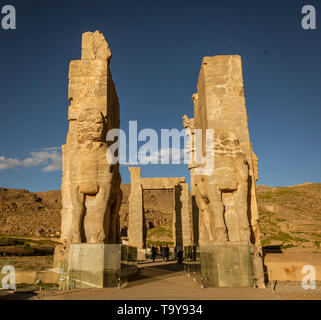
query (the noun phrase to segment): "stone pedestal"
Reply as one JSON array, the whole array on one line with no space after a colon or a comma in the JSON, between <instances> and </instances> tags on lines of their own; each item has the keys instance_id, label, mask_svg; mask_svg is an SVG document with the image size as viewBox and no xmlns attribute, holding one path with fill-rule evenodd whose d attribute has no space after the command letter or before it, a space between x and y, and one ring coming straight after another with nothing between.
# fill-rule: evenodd
<instances>
[{"instance_id":1,"label":"stone pedestal","mask_svg":"<svg viewBox=\"0 0 321 320\"><path fill-rule=\"evenodd\" d=\"M204 244L200 246L200 253L201 271L203 282L206 287L250 287L254 285L254 273L252 263L251 245L247 243L242 243L238 242L234 243L230 242L217 242L215 243Z\"/></svg>"},{"instance_id":2,"label":"stone pedestal","mask_svg":"<svg viewBox=\"0 0 321 320\"><path fill-rule=\"evenodd\" d=\"M145 249L138 249L137 252L137 258L140 262L141 261L146 259L146 253Z\"/></svg>"},{"instance_id":3,"label":"stone pedestal","mask_svg":"<svg viewBox=\"0 0 321 320\"><path fill-rule=\"evenodd\" d=\"M96 288L113 287L117 286L118 279L120 279L121 267L121 245L91 244L72 244L70 248L68 274L70 288Z\"/></svg>"},{"instance_id":4,"label":"stone pedestal","mask_svg":"<svg viewBox=\"0 0 321 320\"><path fill-rule=\"evenodd\" d=\"M69 248L69 259L65 262L60 281L61 281L61 288L100 288L121 286L123 282L127 282L127 276L133 273L137 270L137 249L132 247L124 246L117 244L71 244Z\"/></svg>"}]
</instances>

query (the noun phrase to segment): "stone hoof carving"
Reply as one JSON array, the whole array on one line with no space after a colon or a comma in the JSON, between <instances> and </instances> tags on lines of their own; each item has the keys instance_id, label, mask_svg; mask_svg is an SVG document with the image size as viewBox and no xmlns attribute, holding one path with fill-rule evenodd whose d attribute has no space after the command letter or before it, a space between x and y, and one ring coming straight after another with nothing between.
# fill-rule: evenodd
<instances>
[{"instance_id":1,"label":"stone hoof carving","mask_svg":"<svg viewBox=\"0 0 321 320\"><path fill-rule=\"evenodd\" d=\"M73 244L81 243L82 241L81 233L79 232L73 232L70 236L70 243L75 243Z\"/></svg>"}]
</instances>

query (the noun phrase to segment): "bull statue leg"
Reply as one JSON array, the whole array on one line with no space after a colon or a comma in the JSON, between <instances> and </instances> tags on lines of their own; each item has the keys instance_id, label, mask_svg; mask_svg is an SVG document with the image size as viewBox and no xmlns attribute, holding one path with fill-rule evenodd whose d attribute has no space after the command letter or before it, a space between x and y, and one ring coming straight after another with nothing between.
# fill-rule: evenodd
<instances>
[{"instance_id":1,"label":"bull statue leg","mask_svg":"<svg viewBox=\"0 0 321 320\"><path fill-rule=\"evenodd\" d=\"M198 179L196 180L197 188L195 188L195 195L196 203L200 211L200 233L199 238L200 242L205 243L209 241L213 241L214 239L214 235L213 237L214 230L213 221L211 221L210 216L210 211L209 207L210 203L209 196L205 187L205 185L203 179Z\"/></svg>"},{"instance_id":2,"label":"bull statue leg","mask_svg":"<svg viewBox=\"0 0 321 320\"><path fill-rule=\"evenodd\" d=\"M73 243L81 243L82 241L81 229L82 227L82 222L85 211L85 194L79 191L79 186L75 187L76 186L71 186L71 194L72 208L73 206L72 213L72 219L71 228L69 234L70 242Z\"/></svg>"},{"instance_id":3,"label":"bull statue leg","mask_svg":"<svg viewBox=\"0 0 321 320\"><path fill-rule=\"evenodd\" d=\"M123 194L122 191L121 191L116 194L114 194L114 197L113 202L110 208L111 212L110 224L109 233L109 240L108 242L112 244L118 243L120 242L119 233L119 217L118 212L119 212L122 201Z\"/></svg>"},{"instance_id":4,"label":"bull statue leg","mask_svg":"<svg viewBox=\"0 0 321 320\"><path fill-rule=\"evenodd\" d=\"M99 186L99 190L97 194L96 193L95 206L96 210L95 214L95 218L93 221L94 225L92 225L92 231L90 236L87 243L104 243L105 239L108 238L108 234L105 234L104 227L105 224L110 224L110 210L108 210L108 205L111 194L111 188L110 183L101 183Z\"/></svg>"},{"instance_id":5,"label":"bull statue leg","mask_svg":"<svg viewBox=\"0 0 321 320\"><path fill-rule=\"evenodd\" d=\"M210 211L212 214L212 219L214 226L214 237L215 241L228 241L226 225L224 219L224 207L222 201L222 196L221 192L216 184L211 184L209 185L210 191L209 189L210 199Z\"/></svg>"},{"instance_id":6,"label":"bull statue leg","mask_svg":"<svg viewBox=\"0 0 321 320\"><path fill-rule=\"evenodd\" d=\"M234 198L235 208L238 216L240 240L246 242L250 243L250 237L251 235L248 214L248 180L249 176L248 173L249 171L247 163L241 160L238 163L239 172L238 177L238 188L236 192L234 192Z\"/></svg>"}]
</instances>

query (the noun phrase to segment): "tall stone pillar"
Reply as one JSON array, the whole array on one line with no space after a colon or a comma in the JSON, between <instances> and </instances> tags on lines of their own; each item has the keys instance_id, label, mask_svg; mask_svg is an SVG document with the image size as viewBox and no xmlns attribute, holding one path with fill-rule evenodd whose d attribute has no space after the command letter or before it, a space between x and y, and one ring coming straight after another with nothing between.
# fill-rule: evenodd
<instances>
[{"instance_id":1,"label":"tall stone pillar","mask_svg":"<svg viewBox=\"0 0 321 320\"><path fill-rule=\"evenodd\" d=\"M191 218L192 218L190 210L191 210L190 206L190 202L189 187L188 183L178 183L174 188L174 208L175 208L173 220L173 234L175 235L174 240L174 245L179 244L183 247L193 245L192 224Z\"/></svg>"},{"instance_id":2,"label":"tall stone pillar","mask_svg":"<svg viewBox=\"0 0 321 320\"><path fill-rule=\"evenodd\" d=\"M185 114L183 117L183 125L186 130L186 134L188 138L187 145L187 151L190 160L188 166L190 174L191 186L191 191L189 200L190 202L190 211L191 215L190 219L192 227L192 238L193 240L192 245L198 245L199 239L199 209L196 203L195 185L195 181L196 175L195 171L198 166L194 161L195 153L196 149L195 142L195 131L194 118L188 118ZM194 106L194 114L196 115L198 112L198 94L193 94L192 98Z\"/></svg>"},{"instance_id":3,"label":"tall stone pillar","mask_svg":"<svg viewBox=\"0 0 321 320\"><path fill-rule=\"evenodd\" d=\"M131 177L131 186L129 198L129 210L128 233L128 244L131 246L137 247L138 259L145 259L145 253L144 248L145 244L144 237L144 230L143 203L143 190L141 180L140 167L130 167L129 169Z\"/></svg>"},{"instance_id":4,"label":"tall stone pillar","mask_svg":"<svg viewBox=\"0 0 321 320\"><path fill-rule=\"evenodd\" d=\"M178 237L177 234L177 215L181 216L180 215L180 208L176 206L179 204L179 200L176 198L178 197L175 186L174 187L172 193L173 202L174 206L173 205L172 222L172 231L174 246L176 246L178 242L182 241L181 236ZM178 232L180 232L181 228L180 226ZM178 219L181 220L180 216Z\"/></svg>"},{"instance_id":5,"label":"tall stone pillar","mask_svg":"<svg viewBox=\"0 0 321 320\"><path fill-rule=\"evenodd\" d=\"M175 199L174 206L175 210L174 217L172 224L173 224L174 244L175 246L179 244L183 247L183 242L182 213L183 206L181 200L182 192L182 188L181 184L177 184L179 185L174 186L174 193Z\"/></svg>"},{"instance_id":6,"label":"tall stone pillar","mask_svg":"<svg viewBox=\"0 0 321 320\"><path fill-rule=\"evenodd\" d=\"M194 107L194 119L189 119L184 115L184 127L188 129L192 147L190 151L193 156L197 148L202 148L203 157L209 151L205 150L207 129L214 130L214 153L213 157L214 169L206 173L197 170L205 166L192 161L189 167L191 174L192 190L199 212L199 244L201 251L201 262L203 275L211 286L251 286L254 282L259 286L264 286L260 238L259 233L255 174L253 166L254 162L250 142L246 109L245 104L241 56L226 56L204 57L198 80L197 93L193 95ZM202 128L202 146L195 145L193 130Z\"/></svg>"},{"instance_id":7,"label":"tall stone pillar","mask_svg":"<svg viewBox=\"0 0 321 320\"><path fill-rule=\"evenodd\" d=\"M183 247L193 245L192 223L190 196L189 191L189 187L188 183L182 183L180 184L181 188L181 199L180 201L182 205L181 214L182 236Z\"/></svg>"},{"instance_id":8,"label":"tall stone pillar","mask_svg":"<svg viewBox=\"0 0 321 320\"><path fill-rule=\"evenodd\" d=\"M119 104L110 69L111 51L103 35L97 31L95 32L87 32L82 35L82 47L81 60L71 61L69 72L69 98L70 104L68 113L69 127L66 144L62 146L63 156L62 199L62 212L61 238L63 245L57 246L55 253L55 266L63 264L68 276L72 272L89 273L97 271L100 277L93 286L103 286L104 264L108 259L106 245L118 245L120 240L119 219L119 211L122 200L122 193L120 188L121 180L119 172L119 165L107 161L106 156L109 152L109 145L106 141L106 135L109 129L119 128ZM90 255L91 250L95 250L95 257L99 256L102 260L89 266L85 260L81 260L85 255ZM80 247L82 254L75 253ZM77 285L82 281L75 279ZM78 260L74 261L76 256Z\"/></svg>"}]
</instances>

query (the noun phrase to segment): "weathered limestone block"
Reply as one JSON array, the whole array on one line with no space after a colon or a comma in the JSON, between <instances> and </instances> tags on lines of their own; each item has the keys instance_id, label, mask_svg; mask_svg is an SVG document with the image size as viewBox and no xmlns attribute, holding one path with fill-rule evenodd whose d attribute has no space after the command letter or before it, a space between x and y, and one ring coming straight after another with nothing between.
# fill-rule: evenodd
<instances>
[{"instance_id":1,"label":"weathered limestone block","mask_svg":"<svg viewBox=\"0 0 321 320\"><path fill-rule=\"evenodd\" d=\"M184 126L187 130L190 138L189 146L192 162L189 166L191 177L191 188L198 210L198 225L199 235L198 243L203 250L208 251L208 245L213 243L212 248L218 253L218 244L225 243L233 251L238 246L250 249L238 251L241 255L250 252L253 265L257 270L243 270L248 274L262 275L263 271L258 262L262 253L258 223L258 214L256 188L257 172L257 159L253 152L250 142L244 94L242 67L240 56L215 56L203 58L197 86L198 92L193 95L194 109L194 119L189 119L184 115ZM203 167L195 161L196 147L194 129L202 129L202 156L206 154L206 129L214 129L214 170L207 175L198 175L196 169ZM243 282L251 284L251 278ZM239 257L246 262L247 257ZM224 256L225 262L230 258ZM227 271L222 269L222 275ZM194 209L193 214L197 213Z\"/></svg>"},{"instance_id":2,"label":"weathered limestone block","mask_svg":"<svg viewBox=\"0 0 321 320\"><path fill-rule=\"evenodd\" d=\"M140 171L140 167L130 167L129 169L131 176L131 188L129 198L129 210L128 235L129 245L134 246L138 248L138 250L145 248L144 237L143 209L143 189L141 184Z\"/></svg>"},{"instance_id":3,"label":"weathered limestone block","mask_svg":"<svg viewBox=\"0 0 321 320\"><path fill-rule=\"evenodd\" d=\"M107 76L108 70L108 64L107 60L101 60L95 59L97 60L79 60L71 61L70 64L69 75L69 79L70 79L78 77L94 77Z\"/></svg>"},{"instance_id":4,"label":"weathered limestone block","mask_svg":"<svg viewBox=\"0 0 321 320\"><path fill-rule=\"evenodd\" d=\"M251 287L255 283L252 277L253 269L251 258L251 250L249 244L245 243L216 242L203 245L200 253L201 257L201 265L203 281L203 284L208 287L214 286L215 287Z\"/></svg>"},{"instance_id":5,"label":"weathered limestone block","mask_svg":"<svg viewBox=\"0 0 321 320\"><path fill-rule=\"evenodd\" d=\"M107 76L92 76L88 77L74 77L69 80L69 100L74 98L95 97L102 96L106 96L107 88Z\"/></svg>"},{"instance_id":6,"label":"weathered limestone block","mask_svg":"<svg viewBox=\"0 0 321 320\"><path fill-rule=\"evenodd\" d=\"M121 273L121 245L119 244L108 245L104 244L73 244L70 246L69 269L68 285L69 289L78 288L93 288L116 287L119 283L119 276Z\"/></svg>"},{"instance_id":7,"label":"weathered limestone block","mask_svg":"<svg viewBox=\"0 0 321 320\"><path fill-rule=\"evenodd\" d=\"M94 32L87 32L82 35L82 54L81 58L82 60L89 59L100 59L110 61L112 54L107 42L106 41L103 34L102 34L98 31Z\"/></svg>"},{"instance_id":8,"label":"weathered limestone block","mask_svg":"<svg viewBox=\"0 0 321 320\"><path fill-rule=\"evenodd\" d=\"M119 227L119 210L122 199L122 195L120 187L121 181L118 164L113 166L106 161L106 154L109 146L105 139L108 129L119 128L119 104L109 68L111 53L108 45L103 35L97 31L83 34L82 41L82 60L70 62L69 81L69 95L70 105L68 114L69 128L66 144L62 146L63 156L62 201L62 233L61 237L67 253L69 244L73 243L78 244L82 243L101 244L116 244L120 242Z\"/></svg>"},{"instance_id":9,"label":"weathered limestone block","mask_svg":"<svg viewBox=\"0 0 321 320\"><path fill-rule=\"evenodd\" d=\"M189 187L188 183L180 183L180 190L181 188L179 202L181 205L181 226L182 240L180 243L184 246L189 246L193 245L192 219L191 214L190 216L191 207L190 196ZM176 230L180 227L176 225ZM178 242L177 240L176 243Z\"/></svg>"}]
</instances>

